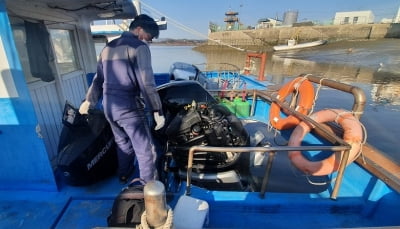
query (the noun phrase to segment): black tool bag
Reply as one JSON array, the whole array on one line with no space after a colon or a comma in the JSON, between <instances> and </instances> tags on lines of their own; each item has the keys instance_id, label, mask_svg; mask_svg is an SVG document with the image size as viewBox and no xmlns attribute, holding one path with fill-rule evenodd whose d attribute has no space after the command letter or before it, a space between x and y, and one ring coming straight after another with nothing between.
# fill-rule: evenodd
<instances>
[{"instance_id":1,"label":"black tool bag","mask_svg":"<svg viewBox=\"0 0 400 229\"><path fill-rule=\"evenodd\" d=\"M103 111L99 110L91 110L88 115L80 115L77 109L67 102L65 106L62 120L64 125L60 136L58 148L58 157L57 166L63 177L66 182L71 185L88 185L115 174L118 165L116 147L111 129L104 115Z\"/></svg>"},{"instance_id":2,"label":"black tool bag","mask_svg":"<svg viewBox=\"0 0 400 229\"><path fill-rule=\"evenodd\" d=\"M141 223L141 217L145 209L144 195L143 192L144 185L135 185L133 186L129 186L123 189L118 195L114 201L112 208L111 214L108 216L107 221L109 227L134 227Z\"/></svg>"}]
</instances>

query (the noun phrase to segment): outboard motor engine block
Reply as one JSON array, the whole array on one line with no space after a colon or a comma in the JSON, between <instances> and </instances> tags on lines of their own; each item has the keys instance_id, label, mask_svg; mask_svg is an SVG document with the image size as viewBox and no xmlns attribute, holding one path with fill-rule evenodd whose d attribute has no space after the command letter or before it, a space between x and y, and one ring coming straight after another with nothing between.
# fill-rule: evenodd
<instances>
[{"instance_id":1,"label":"outboard motor engine block","mask_svg":"<svg viewBox=\"0 0 400 229\"><path fill-rule=\"evenodd\" d=\"M161 130L155 131L156 139L166 148L168 153L165 159L162 167L174 174L174 178L182 178L186 177L186 173L188 161L188 154L190 147L198 145L205 146L219 146L224 147L245 146L249 146L249 135L239 119L224 106L219 104L215 98L197 81L190 80L174 81L157 88L163 105L163 111L166 118L165 126ZM228 152L195 152L193 162L192 183L201 187L213 190L243 190L246 184L243 178L247 176L249 169L249 163L250 154L246 153Z\"/></svg>"},{"instance_id":2,"label":"outboard motor engine block","mask_svg":"<svg viewBox=\"0 0 400 229\"><path fill-rule=\"evenodd\" d=\"M214 146L248 146L248 135L238 118L234 115L224 106L216 104L197 103L193 100L192 104L186 106L174 117L166 128L165 133L168 137L169 146L172 148L173 156L180 168L186 168L188 158L187 153L190 147L195 145ZM223 152L219 153L211 152L195 152L194 156L193 167L198 171L223 171L230 168L240 157L241 153Z\"/></svg>"}]
</instances>

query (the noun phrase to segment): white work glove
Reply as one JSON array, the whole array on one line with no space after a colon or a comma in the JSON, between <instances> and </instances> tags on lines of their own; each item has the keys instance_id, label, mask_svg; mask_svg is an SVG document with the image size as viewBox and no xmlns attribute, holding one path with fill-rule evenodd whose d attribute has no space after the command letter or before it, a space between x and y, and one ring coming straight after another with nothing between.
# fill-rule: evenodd
<instances>
[{"instance_id":1,"label":"white work glove","mask_svg":"<svg viewBox=\"0 0 400 229\"><path fill-rule=\"evenodd\" d=\"M83 114L88 114L88 111L90 107L90 101L89 103L86 99L80 106L79 111L80 114L85 115Z\"/></svg>"},{"instance_id":2,"label":"white work glove","mask_svg":"<svg viewBox=\"0 0 400 229\"><path fill-rule=\"evenodd\" d=\"M165 119L164 116L159 114L159 112L154 112L154 119L156 123L156 125L154 129L154 130L158 130L162 128L163 127L165 123Z\"/></svg>"}]
</instances>

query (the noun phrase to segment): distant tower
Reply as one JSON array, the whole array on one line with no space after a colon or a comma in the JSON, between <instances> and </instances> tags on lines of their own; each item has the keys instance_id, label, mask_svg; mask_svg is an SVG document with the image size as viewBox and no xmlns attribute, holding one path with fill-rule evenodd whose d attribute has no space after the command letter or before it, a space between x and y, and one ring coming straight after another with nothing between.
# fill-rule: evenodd
<instances>
[{"instance_id":1,"label":"distant tower","mask_svg":"<svg viewBox=\"0 0 400 229\"><path fill-rule=\"evenodd\" d=\"M240 13L229 10L225 14L224 22L226 22L226 30L235 30L237 27L238 21L239 23L239 18L236 16Z\"/></svg>"},{"instance_id":2,"label":"distant tower","mask_svg":"<svg viewBox=\"0 0 400 229\"><path fill-rule=\"evenodd\" d=\"M292 25L297 22L298 15L298 11L286 11L284 14L283 21L283 25Z\"/></svg>"}]
</instances>

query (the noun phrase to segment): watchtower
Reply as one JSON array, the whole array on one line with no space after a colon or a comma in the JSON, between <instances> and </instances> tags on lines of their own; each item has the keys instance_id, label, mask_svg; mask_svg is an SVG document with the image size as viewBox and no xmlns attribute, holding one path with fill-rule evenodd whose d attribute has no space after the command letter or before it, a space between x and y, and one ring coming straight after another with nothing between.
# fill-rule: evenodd
<instances>
[{"instance_id":1,"label":"watchtower","mask_svg":"<svg viewBox=\"0 0 400 229\"><path fill-rule=\"evenodd\" d=\"M233 30L237 29L239 20L240 19L236 16L240 13L229 10L225 14L224 22L226 23L226 30Z\"/></svg>"}]
</instances>

